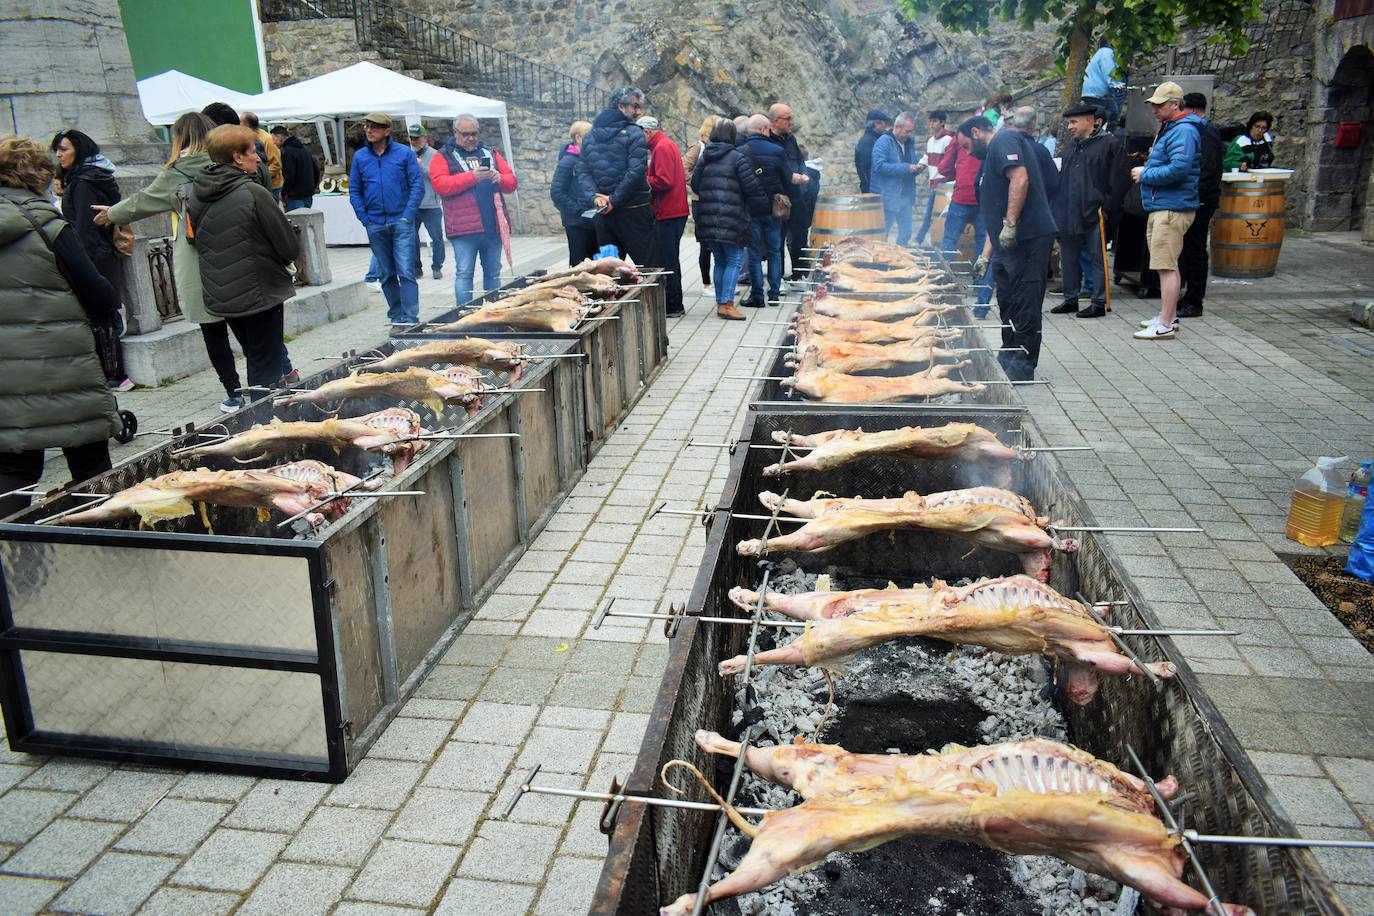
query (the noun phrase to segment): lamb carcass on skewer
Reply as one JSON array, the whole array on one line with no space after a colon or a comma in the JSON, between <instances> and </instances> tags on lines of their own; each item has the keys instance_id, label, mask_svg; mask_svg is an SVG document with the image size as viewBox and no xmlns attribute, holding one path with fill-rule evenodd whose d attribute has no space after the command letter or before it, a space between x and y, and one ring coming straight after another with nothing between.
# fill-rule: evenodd
<instances>
[{"instance_id":1,"label":"lamb carcass on skewer","mask_svg":"<svg viewBox=\"0 0 1374 916\"><path fill-rule=\"evenodd\" d=\"M618 292L619 286L614 277L605 274L580 271L555 276L532 283L513 292L512 296L544 290L573 288L582 294L603 297L611 296Z\"/></svg>"},{"instance_id":2,"label":"lamb carcass on skewer","mask_svg":"<svg viewBox=\"0 0 1374 916\"><path fill-rule=\"evenodd\" d=\"M935 304L922 294L886 302L849 299L833 296L826 287L822 286L806 299L799 311L801 315L819 314L850 321L861 321L868 320L881 321L911 317L920 318L919 324L928 325L937 324L943 316L955 310L957 306Z\"/></svg>"},{"instance_id":3,"label":"lamb carcass on skewer","mask_svg":"<svg viewBox=\"0 0 1374 916\"><path fill-rule=\"evenodd\" d=\"M977 487L925 495L910 493L898 499L824 498L802 501L783 498L766 491L759 495L760 502L771 511L776 507L792 516L812 519L798 529L775 538L740 541L736 549L742 556L760 555L777 550L819 553L869 534L900 529L915 528L964 534L977 545L1019 555L1024 573L1047 583L1053 551L1072 552L1078 550L1075 540L1056 538L1047 531L1050 519L1036 515L1030 502L1009 491L991 487Z\"/></svg>"},{"instance_id":4,"label":"lamb carcass on skewer","mask_svg":"<svg viewBox=\"0 0 1374 916\"><path fill-rule=\"evenodd\" d=\"M870 264L885 267L916 267L923 266L921 261L914 253L903 247L885 242L864 239L858 236L847 236L836 239L822 257L823 264L837 263Z\"/></svg>"},{"instance_id":5,"label":"lamb carcass on skewer","mask_svg":"<svg viewBox=\"0 0 1374 916\"><path fill-rule=\"evenodd\" d=\"M969 748L952 744L935 753L916 756L851 754L839 746L803 743L746 749L714 732L698 731L695 740L704 752L739 757L758 776L795 789L805 800L795 807L769 812L755 825L726 805L732 824L753 839L748 853L731 874L707 888L707 903L752 891L815 865L832 851L862 851L903 836L916 835L974 843L1017 855L1052 855L1085 870L1132 886L1172 914L1207 909L1210 899L1181 880L1186 857L1178 837L1168 833L1143 782L1078 749L1042 738ZM684 916L694 908L696 893L687 893L660 910L660 916ZM1177 779L1169 777L1156 784L1165 799L1178 793ZM1255 916L1243 905L1223 904L1228 916Z\"/></svg>"},{"instance_id":6,"label":"lamb carcass on skewer","mask_svg":"<svg viewBox=\"0 0 1374 916\"><path fill-rule=\"evenodd\" d=\"M403 472L417 452L427 447L424 441L399 442L395 440L424 433L419 415L407 408L390 408L351 419L332 418L320 421L284 421L276 419L221 441L170 452L172 458L224 457L239 461L252 461L302 445L316 444L339 449L347 446L380 451L393 456L395 473Z\"/></svg>"},{"instance_id":7,"label":"lamb carcass on skewer","mask_svg":"<svg viewBox=\"0 0 1374 916\"><path fill-rule=\"evenodd\" d=\"M429 367L435 365L457 364L510 373L509 380L516 383L522 375L525 362L539 362L538 357L524 357L522 344L514 341L494 341L476 337L436 340L410 348L398 349L391 355L366 367L373 371L389 371L412 366Z\"/></svg>"},{"instance_id":8,"label":"lamb carcass on skewer","mask_svg":"<svg viewBox=\"0 0 1374 916\"><path fill-rule=\"evenodd\" d=\"M905 292L924 295L956 288L953 284L938 283L933 276L902 278L889 276L892 271L872 271L842 263L826 268L827 283L835 290L850 293L892 293ZM910 268L914 272L922 268Z\"/></svg>"},{"instance_id":9,"label":"lamb carcass on skewer","mask_svg":"<svg viewBox=\"0 0 1374 916\"><path fill-rule=\"evenodd\" d=\"M829 276L846 280L878 282L897 284L897 288L910 283L921 283L932 284L940 278L943 273L939 270L913 264L909 265L872 268L866 267L853 259L848 258L824 266L823 271Z\"/></svg>"},{"instance_id":10,"label":"lamb carcass on skewer","mask_svg":"<svg viewBox=\"0 0 1374 916\"><path fill-rule=\"evenodd\" d=\"M531 330L564 333L571 331L593 310L576 300L557 298L523 303L508 307L500 303L484 305L453 322L438 326L437 331L460 331L487 326L507 326Z\"/></svg>"},{"instance_id":11,"label":"lamb carcass on skewer","mask_svg":"<svg viewBox=\"0 0 1374 916\"><path fill-rule=\"evenodd\" d=\"M498 305L503 308L512 308L516 306L558 299L572 301L585 305L592 301L572 286L557 286L543 285L538 287L520 289L493 302L489 302L488 305Z\"/></svg>"},{"instance_id":12,"label":"lamb carcass on skewer","mask_svg":"<svg viewBox=\"0 0 1374 916\"><path fill-rule=\"evenodd\" d=\"M930 637L959 645L981 646L1008 655L1040 654L1059 658L1066 663L1066 691L1077 705L1088 705L1097 693L1099 672L1123 675L1142 672L1136 662L1118 651L1108 631L1078 602L1029 577L1020 574L954 588L938 581L933 588L918 590L865 590L819 601L813 595L765 595L764 608L816 622L791 644L755 654L754 663L815 666L847 657L862 649L904 636ZM745 589L732 589L729 598L743 609L752 611L760 596ZM745 655L719 663L721 676L739 673L745 669ZM1171 662L1150 663L1151 672L1166 678L1176 673Z\"/></svg>"},{"instance_id":13,"label":"lamb carcass on skewer","mask_svg":"<svg viewBox=\"0 0 1374 916\"><path fill-rule=\"evenodd\" d=\"M295 394L277 401L279 405L326 402L349 399L384 396L424 403L438 415L442 410L444 401L456 400L463 404L469 416L476 414L481 408L482 394L489 390L479 370L464 366L453 366L438 372L413 366L401 372L355 371L347 377L325 383L315 389Z\"/></svg>"},{"instance_id":14,"label":"lamb carcass on skewer","mask_svg":"<svg viewBox=\"0 0 1374 916\"><path fill-rule=\"evenodd\" d=\"M967 356L971 351L967 349L949 349L933 344L916 345L908 341L880 344L831 341L821 336L798 333L795 350L803 352L812 347L816 348L818 365L831 370L848 374L859 372L888 370L928 365L942 359L958 359ZM795 351L786 356L785 365L795 367L799 361Z\"/></svg>"},{"instance_id":15,"label":"lamb carcass on skewer","mask_svg":"<svg viewBox=\"0 0 1374 916\"><path fill-rule=\"evenodd\" d=\"M795 375L781 382L782 386L792 388L815 400L839 403L880 403L930 397L953 393L981 393L987 387L979 383L967 383L948 378L951 373L971 365L972 361L931 365L924 371L908 375L880 377L851 375L820 367L818 349L812 345L804 352L797 366Z\"/></svg>"},{"instance_id":16,"label":"lamb carcass on skewer","mask_svg":"<svg viewBox=\"0 0 1374 916\"><path fill-rule=\"evenodd\" d=\"M1010 470L1006 462L1017 460L1031 460L1035 454L1020 451L1002 444L994 433L975 424L956 422L937 427L907 427L873 432L839 429L804 435L776 430L772 435L774 442L812 450L803 457L767 466L763 470L764 476L775 476L794 471L821 471L836 468L863 457L879 455L906 461L925 459L995 462L1009 482Z\"/></svg>"},{"instance_id":17,"label":"lamb carcass on skewer","mask_svg":"<svg viewBox=\"0 0 1374 916\"><path fill-rule=\"evenodd\" d=\"M798 334L812 333L831 340L859 343L910 341L920 345L940 344L962 340L963 331L933 326L939 318L931 309L913 316L893 321L858 320L840 319L816 313L798 315L795 322L795 329Z\"/></svg>"},{"instance_id":18,"label":"lamb carcass on skewer","mask_svg":"<svg viewBox=\"0 0 1374 916\"><path fill-rule=\"evenodd\" d=\"M302 512L334 493L359 483L359 479L319 463L302 461L263 470L212 470L176 471L148 480L122 491L98 506L56 520L65 525L85 525L138 516L142 524L194 515L194 502L241 508L257 508L263 519L271 507L290 516ZM348 509L347 500L334 500L306 517L315 526L343 515Z\"/></svg>"},{"instance_id":19,"label":"lamb carcass on skewer","mask_svg":"<svg viewBox=\"0 0 1374 916\"><path fill-rule=\"evenodd\" d=\"M564 270L546 275L551 276L563 275L581 272L604 274L612 277L624 284L637 284L643 281L643 277L639 270L633 262L619 258L611 257L596 259L586 259Z\"/></svg>"}]
</instances>

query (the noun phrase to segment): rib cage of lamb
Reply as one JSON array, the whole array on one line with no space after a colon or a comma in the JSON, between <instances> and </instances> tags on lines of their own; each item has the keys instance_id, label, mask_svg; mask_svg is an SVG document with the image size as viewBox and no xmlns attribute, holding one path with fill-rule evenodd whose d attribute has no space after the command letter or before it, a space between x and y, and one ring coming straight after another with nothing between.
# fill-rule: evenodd
<instances>
[{"instance_id":1,"label":"rib cage of lamb","mask_svg":"<svg viewBox=\"0 0 1374 916\"><path fill-rule=\"evenodd\" d=\"M818 348L813 345L806 349L799 360L794 375L780 382L782 386L794 389L814 400L837 403L881 403L933 397L949 394L980 393L986 390L986 386L949 378L950 374L972 365L971 360L943 364L933 363L925 370L907 375L887 376L862 376L844 373L821 366Z\"/></svg>"}]
</instances>

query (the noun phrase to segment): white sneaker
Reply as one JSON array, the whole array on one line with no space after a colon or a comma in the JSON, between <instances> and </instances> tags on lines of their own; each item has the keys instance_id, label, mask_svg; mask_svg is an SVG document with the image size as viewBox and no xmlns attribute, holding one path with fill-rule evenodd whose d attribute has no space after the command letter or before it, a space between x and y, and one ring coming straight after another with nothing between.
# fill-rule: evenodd
<instances>
[{"instance_id":1,"label":"white sneaker","mask_svg":"<svg viewBox=\"0 0 1374 916\"><path fill-rule=\"evenodd\" d=\"M380 281L372 281L370 282L365 282L366 289L376 293L382 293L382 287Z\"/></svg>"},{"instance_id":2,"label":"white sneaker","mask_svg":"<svg viewBox=\"0 0 1374 916\"><path fill-rule=\"evenodd\" d=\"M1155 325L1160 324L1160 316L1156 315L1139 322L1139 327L1143 329L1148 328ZM1176 330L1179 328L1179 320L1176 316L1171 326Z\"/></svg>"},{"instance_id":3,"label":"white sneaker","mask_svg":"<svg viewBox=\"0 0 1374 916\"><path fill-rule=\"evenodd\" d=\"M1134 333L1134 338L1145 340L1157 340L1172 339L1176 337L1177 329L1173 327L1169 327L1156 323L1150 325Z\"/></svg>"}]
</instances>

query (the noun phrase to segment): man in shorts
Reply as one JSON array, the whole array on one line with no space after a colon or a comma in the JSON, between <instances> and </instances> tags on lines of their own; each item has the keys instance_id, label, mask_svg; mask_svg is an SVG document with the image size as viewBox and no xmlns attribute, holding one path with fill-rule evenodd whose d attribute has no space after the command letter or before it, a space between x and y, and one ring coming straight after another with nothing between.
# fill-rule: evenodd
<instances>
[{"instance_id":1,"label":"man in shorts","mask_svg":"<svg viewBox=\"0 0 1374 916\"><path fill-rule=\"evenodd\" d=\"M1200 159L1202 119L1183 110L1184 90L1175 82L1163 82L1147 101L1161 127L1144 166L1132 169L1132 178L1140 184L1143 207L1148 214L1146 232L1150 268L1158 272L1161 292L1161 313L1143 323L1135 338L1145 340L1174 339L1178 330L1177 307L1180 291L1179 258L1187 231L1194 221L1199 204Z\"/></svg>"}]
</instances>

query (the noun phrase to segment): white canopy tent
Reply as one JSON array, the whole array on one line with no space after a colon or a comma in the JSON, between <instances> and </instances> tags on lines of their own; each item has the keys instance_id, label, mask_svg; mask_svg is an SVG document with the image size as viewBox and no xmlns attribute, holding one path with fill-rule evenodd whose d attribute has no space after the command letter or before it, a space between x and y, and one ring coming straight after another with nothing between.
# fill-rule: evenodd
<instances>
[{"instance_id":1,"label":"white canopy tent","mask_svg":"<svg viewBox=\"0 0 1374 916\"><path fill-rule=\"evenodd\" d=\"M251 96L175 70L170 70L161 74L138 81L136 85L143 113L149 123L159 126L170 125L182 114L201 110L212 102L223 102L240 111L248 107Z\"/></svg>"}]
</instances>

